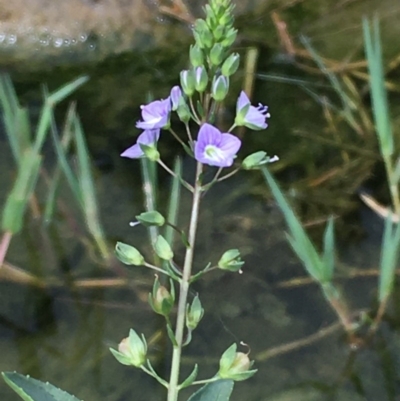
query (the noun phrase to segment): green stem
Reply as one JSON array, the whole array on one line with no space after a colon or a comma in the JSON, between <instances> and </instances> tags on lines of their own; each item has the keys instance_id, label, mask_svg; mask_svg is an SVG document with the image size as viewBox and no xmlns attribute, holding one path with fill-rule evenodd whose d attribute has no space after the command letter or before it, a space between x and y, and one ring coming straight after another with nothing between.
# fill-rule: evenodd
<instances>
[{"instance_id":1,"label":"green stem","mask_svg":"<svg viewBox=\"0 0 400 401\"><path fill-rule=\"evenodd\" d=\"M187 300L190 282L193 260L194 254L194 250L199 213L201 194L201 187L200 176L202 172L202 163L197 163L196 175L195 180L192 204L192 208L189 229L188 239L191 246L186 249L182 279L180 285L179 301L177 314L175 336L177 344L173 349L171 369L168 391L168 401L177 401L179 390L179 376L184 333Z\"/></svg>"},{"instance_id":2,"label":"green stem","mask_svg":"<svg viewBox=\"0 0 400 401\"><path fill-rule=\"evenodd\" d=\"M385 157L384 160L387 175L389 184L389 188L391 195L392 200L392 204L394 208L394 211L396 215L400 215L400 198L399 189L397 184L394 180L394 175L395 175L394 171L390 157Z\"/></svg>"}]
</instances>

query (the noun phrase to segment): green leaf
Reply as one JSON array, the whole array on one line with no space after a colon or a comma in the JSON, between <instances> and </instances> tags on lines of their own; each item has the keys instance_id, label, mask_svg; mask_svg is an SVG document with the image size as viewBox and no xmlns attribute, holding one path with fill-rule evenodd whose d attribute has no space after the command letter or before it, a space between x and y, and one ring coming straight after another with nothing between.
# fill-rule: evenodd
<instances>
[{"instance_id":1,"label":"green leaf","mask_svg":"<svg viewBox=\"0 0 400 401\"><path fill-rule=\"evenodd\" d=\"M307 271L314 279L320 283L323 283L327 281L327 276L324 265L324 261L319 254L310 239L299 220L288 203L279 187L272 176L266 168L262 167L261 169L264 176L271 189L272 193L284 215L285 219L290 231L290 235L288 235L288 239L293 249L302 262ZM328 241L330 234L328 230Z\"/></svg>"},{"instance_id":2,"label":"green leaf","mask_svg":"<svg viewBox=\"0 0 400 401\"><path fill-rule=\"evenodd\" d=\"M324 281L328 282L332 280L333 276L334 269L335 263L335 251L334 228L334 224L332 216L328 222L325 232L324 237L324 245L323 264L324 276Z\"/></svg>"},{"instance_id":3,"label":"green leaf","mask_svg":"<svg viewBox=\"0 0 400 401\"><path fill-rule=\"evenodd\" d=\"M198 366L199 365L195 364L194 368L190 375L183 381L179 387L181 389L185 388L191 385L197 377L198 371Z\"/></svg>"},{"instance_id":4,"label":"green leaf","mask_svg":"<svg viewBox=\"0 0 400 401\"><path fill-rule=\"evenodd\" d=\"M5 372L1 374L6 383L25 401L79 401L79 399L56 387L50 384L39 381L28 376L24 376L15 372Z\"/></svg>"},{"instance_id":5,"label":"green leaf","mask_svg":"<svg viewBox=\"0 0 400 401\"><path fill-rule=\"evenodd\" d=\"M397 224L396 228L392 220L392 216L388 216L385 223L385 228L382 242L381 251L379 286L379 301L381 302L385 301L392 291L395 275L395 270L397 266L400 248L400 224Z\"/></svg>"},{"instance_id":6,"label":"green leaf","mask_svg":"<svg viewBox=\"0 0 400 401\"><path fill-rule=\"evenodd\" d=\"M228 401L232 392L234 384L233 380L218 380L218 381L207 384L201 388L190 397L187 401Z\"/></svg>"}]
</instances>

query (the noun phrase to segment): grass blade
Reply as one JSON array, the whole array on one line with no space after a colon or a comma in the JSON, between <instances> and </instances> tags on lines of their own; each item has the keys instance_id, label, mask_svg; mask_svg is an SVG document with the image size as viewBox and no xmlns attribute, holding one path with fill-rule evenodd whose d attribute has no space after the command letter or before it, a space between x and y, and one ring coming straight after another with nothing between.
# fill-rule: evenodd
<instances>
[{"instance_id":1,"label":"grass blade","mask_svg":"<svg viewBox=\"0 0 400 401\"><path fill-rule=\"evenodd\" d=\"M368 65L371 88L371 98L373 109L374 119L379 140L382 154L384 158L390 157L394 151L394 146L392 130L390 120L389 110L385 85L384 72L382 61L382 54L380 40L379 22L376 16L373 21L372 29L369 22L365 17L363 20L363 26L365 49Z\"/></svg>"}]
</instances>

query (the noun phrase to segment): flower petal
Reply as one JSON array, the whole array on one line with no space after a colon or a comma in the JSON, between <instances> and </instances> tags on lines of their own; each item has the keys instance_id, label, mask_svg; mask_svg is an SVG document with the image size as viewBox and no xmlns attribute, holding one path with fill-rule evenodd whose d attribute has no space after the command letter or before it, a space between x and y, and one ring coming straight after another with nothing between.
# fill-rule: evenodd
<instances>
[{"instance_id":1,"label":"flower petal","mask_svg":"<svg viewBox=\"0 0 400 401\"><path fill-rule=\"evenodd\" d=\"M159 139L160 133L160 129L150 129L144 131L138 136L136 144L125 150L121 155L123 157L131 158L133 159L142 157L144 155L139 144L148 145L148 146L155 145Z\"/></svg>"},{"instance_id":2,"label":"flower petal","mask_svg":"<svg viewBox=\"0 0 400 401\"><path fill-rule=\"evenodd\" d=\"M237 101L237 113L249 104L250 104L250 101L247 95L244 91L241 91L240 95Z\"/></svg>"},{"instance_id":3,"label":"flower petal","mask_svg":"<svg viewBox=\"0 0 400 401\"><path fill-rule=\"evenodd\" d=\"M232 156L236 155L241 146L241 140L235 136L231 134L227 133L225 133L221 135L221 139L219 148L226 153L232 155Z\"/></svg>"}]
</instances>

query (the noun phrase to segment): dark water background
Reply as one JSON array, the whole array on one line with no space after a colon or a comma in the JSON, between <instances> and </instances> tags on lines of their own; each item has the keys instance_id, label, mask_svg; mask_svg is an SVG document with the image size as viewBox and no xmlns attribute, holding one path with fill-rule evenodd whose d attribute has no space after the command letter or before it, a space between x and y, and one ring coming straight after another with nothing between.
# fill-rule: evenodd
<instances>
[{"instance_id":1,"label":"dark water background","mask_svg":"<svg viewBox=\"0 0 400 401\"><path fill-rule=\"evenodd\" d=\"M164 391L143 373L118 364L107 350L126 336L131 326L150 338L163 329L163 323L150 310L146 298L152 283L152 274L140 268L126 269L114 262L104 265L97 254L66 185L60 195L71 211L68 219L60 212L48 227L28 215L25 230L12 241L7 261L48 281L57 278L62 284L38 288L0 280L0 371L14 370L54 384L85 400L136 401L165 399ZM337 127L343 148L323 142L329 135L322 108L304 88L337 104L338 99L323 76L300 68L283 50L271 19L271 12L280 4L267 1L237 17L237 25L241 32L236 50L244 56L250 45L259 49L253 100L268 104L272 117L266 132L244 132L243 155L262 148L282 159L274 166L276 174L304 222L312 224L311 232L318 243L326 217L335 214L341 273L357 268L358 278L340 280L340 286L352 310L375 308L377 276L363 276L362 271L377 268L383 222L358 201L359 188L366 188L383 201L389 201L375 138L358 135L343 123ZM243 341L250 345L254 358L265 350L305 337L336 322L336 317L314 283L282 288L278 283L306 275L286 242L283 219L258 173L242 173L212 189L205 199L200 218L196 267L218 259L223 250L236 247L242 250L246 263L243 274L211 274L192 288L199 293L206 311L205 317L185 352L183 366L188 373L196 361L200 366L200 379L215 374L219 356L232 342ZM155 98L165 97L187 62L187 48L191 42L189 26L164 17L159 23L170 34L162 44L145 49L135 49L98 61L72 66L66 63L46 68L25 62L9 68L22 101L30 105L34 121L39 109L38 86L45 81L51 90L83 73L90 76L90 81L75 94L93 160L100 214L110 247L119 239L148 251L146 232L140 228L130 228L128 222L143 209L139 162L120 159L119 153L134 142L139 107L149 95ZM236 385L233 400L265 401L360 400L396 401L400 399L399 297L397 289L388 312L373 344L353 355L341 329L309 345L256 363L259 373L250 380ZM330 2L302 1L286 4L280 15L286 22L296 44L301 33L307 35L320 55L343 63L363 59L361 17L377 10L381 18L383 48L386 62L399 54L398 36L400 7L395 0ZM0 206L4 201L16 171L4 135L0 135ZM73 280L97 277L127 277L133 279L131 285L117 288L75 289ZM167 372L170 351L161 337L148 347L159 372ZM232 92L220 121L228 126L234 114L234 102L245 77L242 70L232 82ZM165 140L162 153L170 164L177 149L174 142ZM394 131L398 132L398 97L394 91L391 95ZM265 79L265 75L293 78L306 84L302 85ZM160 199L166 199L169 183L167 177L160 175ZM0 398L10 400L18 398L0 382ZM181 208L183 225L189 210L189 199L185 194ZM317 186L311 184L334 168L338 172ZM354 147L347 162L342 159L342 149L350 145ZM55 157L50 146L46 148L49 170ZM193 169L191 161L184 159L185 172ZM395 83L399 74L394 70L391 77ZM39 201L45 199L39 188ZM358 84L361 91L365 85L361 80ZM368 98L366 94L363 98L368 108ZM59 116L66 110L60 107Z\"/></svg>"}]
</instances>

